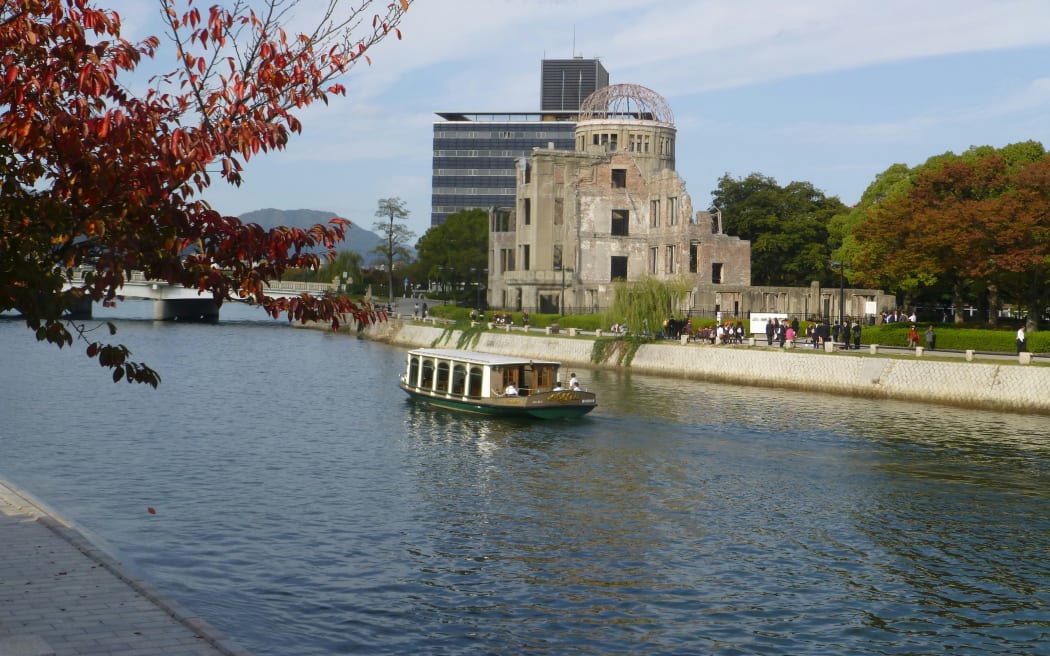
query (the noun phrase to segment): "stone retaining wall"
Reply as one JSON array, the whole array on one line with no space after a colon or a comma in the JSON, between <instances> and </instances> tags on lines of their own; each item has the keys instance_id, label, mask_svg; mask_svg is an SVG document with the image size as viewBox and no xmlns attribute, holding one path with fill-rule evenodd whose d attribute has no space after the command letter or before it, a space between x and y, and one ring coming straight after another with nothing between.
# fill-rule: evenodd
<instances>
[{"instance_id":1,"label":"stone retaining wall","mask_svg":"<svg viewBox=\"0 0 1050 656\"><path fill-rule=\"evenodd\" d=\"M632 371L754 386L762 386L879 398L890 398L1019 412L1050 414L1050 368L988 363L934 361L873 357L842 353L832 355L811 351L732 348L667 342L640 345L629 366ZM552 360L596 368L622 368L615 355L600 364L591 361L594 339L555 337L545 335L492 331L479 334L476 341L463 347L485 352ZM410 347L435 346L455 349L462 333L433 326L389 321L363 331L369 338Z\"/></svg>"}]
</instances>

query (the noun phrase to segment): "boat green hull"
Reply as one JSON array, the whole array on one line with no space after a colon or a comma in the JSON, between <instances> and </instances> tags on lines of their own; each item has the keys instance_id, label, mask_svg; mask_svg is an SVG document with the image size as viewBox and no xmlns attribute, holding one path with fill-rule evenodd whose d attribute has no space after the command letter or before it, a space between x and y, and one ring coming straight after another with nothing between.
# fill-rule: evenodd
<instances>
[{"instance_id":1,"label":"boat green hull","mask_svg":"<svg viewBox=\"0 0 1050 656\"><path fill-rule=\"evenodd\" d=\"M582 392L558 392L532 397L503 398L492 399L461 397L453 397L414 389L401 384L402 389L413 399L435 407L456 411L481 415L505 417L532 417L544 419L576 418L585 415L597 406L593 394Z\"/></svg>"}]
</instances>

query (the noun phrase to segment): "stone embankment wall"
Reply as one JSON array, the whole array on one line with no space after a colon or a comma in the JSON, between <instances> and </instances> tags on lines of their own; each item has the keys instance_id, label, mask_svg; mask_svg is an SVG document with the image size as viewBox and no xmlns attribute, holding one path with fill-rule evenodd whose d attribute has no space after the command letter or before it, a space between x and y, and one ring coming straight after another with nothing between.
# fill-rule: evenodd
<instances>
[{"instance_id":1,"label":"stone embankment wall","mask_svg":"<svg viewBox=\"0 0 1050 656\"><path fill-rule=\"evenodd\" d=\"M775 387L876 398L888 398L1018 412L1050 414L1050 369L1039 366L875 357L849 353L826 354L812 351L730 347L665 342L641 345L629 365L631 371L753 386ZM554 336L537 333L486 331L464 347L484 352L552 360L596 368L624 368L616 353L610 354L605 362L595 364L591 359L595 339ZM388 321L363 331L371 339L411 347L435 346L455 349L462 333L435 326Z\"/></svg>"}]
</instances>

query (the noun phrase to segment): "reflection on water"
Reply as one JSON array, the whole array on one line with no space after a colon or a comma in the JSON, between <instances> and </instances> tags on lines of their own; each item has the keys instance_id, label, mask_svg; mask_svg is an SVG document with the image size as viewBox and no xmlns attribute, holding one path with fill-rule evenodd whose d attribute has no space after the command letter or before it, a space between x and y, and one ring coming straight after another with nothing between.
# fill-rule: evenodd
<instances>
[{"instance_id":1,"label":"reflection on water","mask_svg":"<svg viewBox=\"0 0 1050 656\"><path fill-rule=\"evenodd\" d=\"M1041 653L1050 646L1049 579L1043 564L1050 549L1050 441L1042 418L709 384L579 368L584 386L598 392L600 406L581 421L521 422L453 414L412 403L395 387L403 353L374 343L228 316L218 325L177 326L122 320L120 337L165 377L159 393L107 382L85 358L30 345L12 323L0 322L0 347L11 372L0 391L0 472L109 542L162 588L256 654L550 653L563 654L793 653L798 654Z\"/></svg>"}]
</instances>

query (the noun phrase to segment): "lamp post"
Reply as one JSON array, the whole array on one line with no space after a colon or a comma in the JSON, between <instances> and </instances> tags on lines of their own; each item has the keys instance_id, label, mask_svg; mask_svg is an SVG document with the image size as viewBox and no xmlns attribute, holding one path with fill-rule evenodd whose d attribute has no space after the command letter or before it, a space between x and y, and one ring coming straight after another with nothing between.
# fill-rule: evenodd
<instances>
[{"instance_id":1,"label":"lamp post","mask_svg":"<svg viewBox=\"0 0 1050 656\"><path fill-rule=\"evenodd\" d=\"M476 309L480 311L482 309L480 301L481 281L482 276L486 275L489 269L485 268L476 268L472 267L471 272L477 275L475 280L476 288Z\"/></svg>"},{"instance_id":2,"label":"lamp post","mask_svg":"<svg viewBox=\"0 0 1050 656\"><path fill-rule=\"evenodd\" d=\"M845 262L832 262L833 267L838 266L840 271L839 306L839 325L842 326L844 319L844 274Z\"/></svg>"},{"instance_id":3,"label":"lamp post","mask_svg":"<svg viewBox=\"0 0 1050 656\"><path fill-rule=\"evenodd\" d=\"M555 272L561 270L561 283L560 306L560 316L564 316L565 305L564 301L565 289L566 285L565 274L567 272L571 274L575 271L570 267L564 267L559 265L554 267Z\"/></svg>"}]
</instances>

